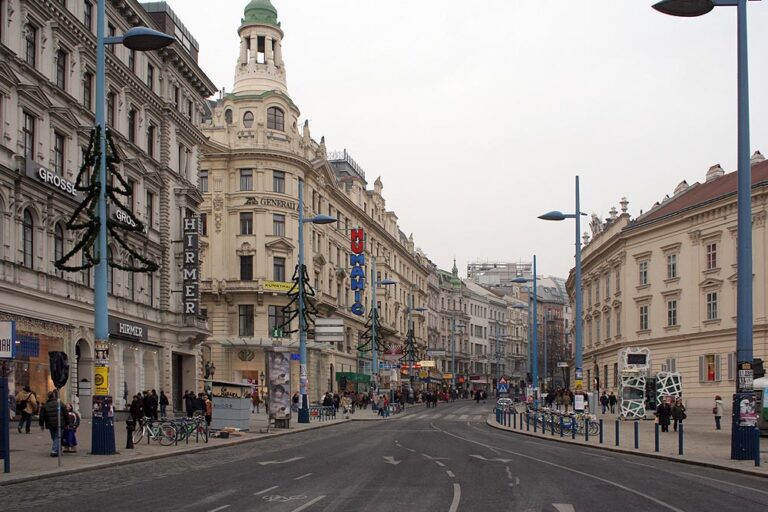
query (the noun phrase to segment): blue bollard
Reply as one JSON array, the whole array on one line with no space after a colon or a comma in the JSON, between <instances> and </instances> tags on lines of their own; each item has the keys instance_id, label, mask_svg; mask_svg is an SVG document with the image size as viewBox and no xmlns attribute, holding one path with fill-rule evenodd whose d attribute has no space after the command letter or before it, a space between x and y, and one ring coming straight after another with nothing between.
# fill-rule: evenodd
<instances>
[{"instance_id":1,"label":"blue bollard","mask_svg":"<svg viewBox=\"0 0 768 512\"><path fill-rule=\"evenodd\" d=\"M553 416L550 417L551 429L551 435L554 436L555 434L555 421Z\"/></svg>"},{"instance_id":2,"label":"blue bollard","mask_svg":"<svg viewBox=\"0 0 768 512\"><path fill-rule=\"evenodd\" d=\"M563 438L564 436L564 421L563 416L560 416L560 437Z\"/></svg>"},{"instance_id":3,"label":"blue bollard","mask_svg":"<svg viewBox=\"0 0 768 512\"><path fill-rule=\"evenodd\" d=\"M534 433L538 432L537 431L537 426L538 420L536 416L534 416Z\"/></svg>"},{"instance_id":4,"label":"blue bollard","mask_svg":"<svg viewBox=\"0 0 768 512\"><path fill-rule=\"evenodd\" d=\"M515 411L513 411L513 429L516 429L517 427L517 412Z\"/></svg>"},{"instance_id":5,"label":"blue bollard","mask_svg":"<svg viewBox=\"0 0 768 512\"><path fill-rule=\"evenodd\" d=\"M659 425L657 422L654 426L655 434L654 432L655 438L655 452L659 452Z\"/></svg>"},{"instance_id":6,"label":"blue bollard","mask_svg":"<svg viewBox=\"0 0 768 512\"><path fill-rule=\"evenodd\" d=\"M585 429L585 442L589 442L589 432L590 420L587 418L585 418L585 423L584 421Z\"/></svg>"},{"instance_id":7,"label":"blue bollard","mask_svg":"<svg viewBox=\"0 0 768 512\"><path fill-rule=\"evenodd\" d=\"M617 447L620 446L620 437L619 420L616 420L615 425L615 444Z\"/></svg>"},{"instance_id":8,"label":"blue bollard","mask_svg":"<svg viewBox=\"0 0 768 512\"><path fill-rule=\"evenodd\" d=\"M603 420L602 417L599 421L599 444L603 444Z\"/></svg>"},{"instance_id":9,"label":"blue bollard","mask_svg":"<svg viewBox=\"0 0 768 512\"><path fill-rule=\"evenodd\" d=\"M755 444L756 442L758 447L759 448L754 451L755 455L755 467L760 467L761 463L759 446L760 442L760 432L759 428L755 428L755 434L754 432L755 440Z\"/></svg>"},{"instance_id":10,"label":"blue bollard","mask_svg":"<svg viewBox=\"0 0 768 512\"><path fill-rule=\"evenodd\" d=\"M678 426L678 441L679 446L678 449L679 455L683 455L684 451L684 444L683 446L684 441L683 424L681 421Z\"/></svg>"},{"instance_id":11,"label":"blue bollard","mask_svg":"<svg viewBox=\"0 0 768 512\"><path fill-rule=\"evenodd\" d=\"M634 423L634 443L635 449L639 449L639 422L637 419Z\"/></svg>"}]
</instances>

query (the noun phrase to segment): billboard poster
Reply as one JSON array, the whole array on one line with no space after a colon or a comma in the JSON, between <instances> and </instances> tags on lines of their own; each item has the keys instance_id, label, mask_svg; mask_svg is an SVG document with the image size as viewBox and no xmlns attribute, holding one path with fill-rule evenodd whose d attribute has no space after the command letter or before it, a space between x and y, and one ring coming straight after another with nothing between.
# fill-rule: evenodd
<instances>
[{"instance_id":1,"label":"billboard poster","mask_svg":"<svg viewBox=\"0 0 768 512\"><path fill-rule=\"evenodd\" d=\"M291 413L291 378L289 353L285 352L267 352L268 395L269 413L270 419L290 419Z\"/></svg>"},{"instance_id":2,"label":"billboard poster","mask_svg":"<svg viewBox=\"0 0 768 512\"><path fill-rule=\"evenodd\" d=\"M14 359L16 350L15 321L4 321L0 323L0 359Z\"/></svg>"},{"instance_id":3,"label":"billboard poster","mask_svg":"<svg viewBox=\"0 0 768 512\"><path fill-rule=\"evenodd\" d=\"M95 396L105 396L109 394L108 371L108 367L102 366L95 366L94 369L94 376Z\"/></svg>"},{"instance_id":4,"label":"billboard poster","mask_svg":"<svg viewBox=\"0 0 768 512\"><path fill-rule=\"evenodd\" d=\"M744 393L739 396L739 426L744 427L756 427L758 419L757 402L756 397L754 393Z\"/></svg>"}]
</instances>

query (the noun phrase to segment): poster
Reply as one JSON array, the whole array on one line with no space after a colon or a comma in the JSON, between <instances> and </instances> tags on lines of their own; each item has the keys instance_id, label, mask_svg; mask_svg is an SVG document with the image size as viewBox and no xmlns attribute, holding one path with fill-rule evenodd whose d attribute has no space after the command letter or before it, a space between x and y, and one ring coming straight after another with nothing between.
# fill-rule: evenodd
<instances>
[{"instance_id":1,"label":"poster","mask_svg":"<svg viewBox=\"0 0 768 512\"><path fill-rule=\"evenodd\" d=\"M744 427L755 427L757 424L758 416L756 407L757 403L756 398L754 394L745 394L740 396L739 409L739 426Z\"/></svg>"},{"instance_id":2,"label":"poster","mask_svg":"<svg viewBox=\"0 0 768 512\"><path fill-rule=\"evenodd\" d=\"M289 353L281 352L267 352L268 392L269 416L275 419L290 419L291 413L291 379Z\"/></svg>"},{"instance_id":3,"label":"poster","mask_svg":"<svg viewBox=\"0 0 768 512\"><path fill-rule=\"evenodd\" d=\"M94 365L98 367L99 366L109 366L109 346L107 343L103 343L97 342L95 345L95 350Z\"/></svg>"},{"instance_id":4,"label":"poster","mask_svg":"<svg viewBox=\"0 0 768 512\"><path fill-rule=\"evenodd\" d=\"M94 387L95 385L94 394L97 396L104 396L109 394L108 367L96 366L94 369Z\"/></svg>"},{"instance_id":5,"label":"poster","mask_svg":"<svg viewBox=\"0 0 768 512\"><path fill-rule=\"evenodd\" d=\"M584 401L584 395L579 393L574 395L574 410L577 411L584 411L585 406Z\"/></svg>"}]
</instances>

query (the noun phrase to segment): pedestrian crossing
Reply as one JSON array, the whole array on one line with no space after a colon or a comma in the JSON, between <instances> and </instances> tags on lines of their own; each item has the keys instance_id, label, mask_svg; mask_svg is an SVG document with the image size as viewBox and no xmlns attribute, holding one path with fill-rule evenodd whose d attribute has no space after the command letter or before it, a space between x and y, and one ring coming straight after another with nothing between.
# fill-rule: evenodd
<instances>
[{"instance_id":1,"label":"pedestrian crossing","mask_svg":"<svg viewBox=\"0 0 768 512\"><path fill-rule=\"evenodd\" d=\"M447 411L441 411L438 409L419 409L411 408L402 420L404 421L427 420L431 421L438 420L463 422L470 421L485 421L489 412L483 409L482 411L474 407L463 407L459 409L452 408Z\"/></svg>"}]
</instances>

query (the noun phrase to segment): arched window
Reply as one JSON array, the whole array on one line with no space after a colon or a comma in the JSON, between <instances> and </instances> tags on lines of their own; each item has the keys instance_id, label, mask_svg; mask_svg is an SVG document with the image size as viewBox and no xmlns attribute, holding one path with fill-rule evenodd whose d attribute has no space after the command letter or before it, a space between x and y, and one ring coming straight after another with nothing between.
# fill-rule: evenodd
<instances>
[{"instance_id":1,"label":"arched window","mask_svg":"<svg viewBox=\"0 0 768 512\"><path fill-rule=\"evenodd\" d=\"M82 281L83 285L89 288L91 287L91 268L87 268L82 270ZM88 260L86 256L86 252L87 251L83 250L82 255L82 260L81 258L82 265L88 264Z\"/></svg>"},{"instance_id":2,"label":"arched window","mask_svg":"<svg viewBox=\"0 0 768 512\"><path fill-rule=\"evenodd\" d=\"M243 124L245 128L250 128L253 126L254 118L254 114L250 111L246 111L243 117Z\"/></svg>"},{"instance_id":3,"label":"arched window","mask_svg":"<svg viewBox=\"0 0 768 512\"><path fill-rule=\"evenodd\" d=\"M270 107L268 110L267 128L282 131L284 131L284 112L280 109L276 107Z\"/></svg>"},{"instance_id":4,"label":"arched window","mask_svg":"<svg viewBox=\"0 0 768 512\"><path fill-rule=\"evenodd\" d=\"M23 243L23 264L28 268L33 268L34 244L34 222L32 214L29 209L25 209L23 215L23 231L22 235Z\"/></svg>"},{"instance_id":5,"label":"arched window","mask_svg":"<svg viewBox=\"0 0 768 512\"><path fill-rule=\"evenodd\" d=\"M64 231L62 226L60 223L56 223L54 231L54 262L59 260L63 257L64 251ZM61 277L63 277L63 271L58 271L57 269L57 274Z\"/></svg>"},{"instance_id":6,"label":"arched window","mask_svg":"<svg viewBox=\"0 0 768 512\"><path fill-rule=\"evenodd\" d=\"M135 299L135 273L132 271L127 271L127 276L128 296L133 302ZM127 266L133 267L134 263L133 259L134 258L130 257L127 262Z\"/></svg>"},{"instance_id":7,"label":"arched window","mask_svg":"<svg viewBox=\"0 0 768 512\"><path fill-rule=\"evenodd\" d=\"M107 285L109 294L114 294L114 271L113 267L109 264L108 271L108 278ZM108 262L113 262L113 252L111 248L108 248Z\"/></svg>"},{"instance_id":8,"label":"arched window","mask_svg":"<svg viewBox=\"0 0 768 512\"><path fill-rule=\"evenodd\" d=\"M233 113L231 109L227 109L225 112L225 122L227 125L231 125L233 121Z\"/></svg>"}]
</instances>

